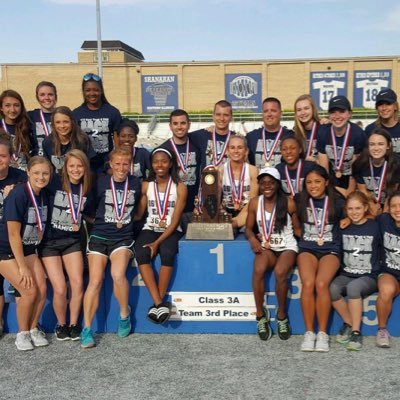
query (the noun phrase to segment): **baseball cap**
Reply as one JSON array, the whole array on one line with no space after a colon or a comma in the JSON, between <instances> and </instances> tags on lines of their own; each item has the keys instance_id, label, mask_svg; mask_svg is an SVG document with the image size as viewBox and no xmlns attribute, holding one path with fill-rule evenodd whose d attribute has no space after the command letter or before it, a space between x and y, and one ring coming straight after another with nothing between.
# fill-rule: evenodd
<instances>
[{"instance_id":1,"label":"baseball cap","mask_svg":"<svg viewBox=\"0 0 400 400\"><path fill-rule=\"evenodd\" d=\"M376 106L377 106L383 103L387 103L392 104L396 102L397 100L397 96L395 92L392 89L386 88L384 89L383 89L377 94L376 99Z\"/></svg>"},{"instance_id":2,"label":"baseball cap","mask_svg":"<svg viewBox=\"0 0 400 400\"><path fill-rule=\"evenodd\" d=\"M340 95L331 98L329 102L328 111L330 112L335 109L339 109L351 111L351 105L349 101L346 96Z\"/></svg>"},{"instance_id":3,"label":"baseball cap","mask_svg":"<svg viewBox=\"0 0 400 400\"><path fill-rule=\"evenodd\" d=\"M259 180L263 177L268 175L279 181L281 180L280 174L278 170L276 168L272 167L261 168L259 175L257 176L257 180Z\"/></svg>"}]
</instances>

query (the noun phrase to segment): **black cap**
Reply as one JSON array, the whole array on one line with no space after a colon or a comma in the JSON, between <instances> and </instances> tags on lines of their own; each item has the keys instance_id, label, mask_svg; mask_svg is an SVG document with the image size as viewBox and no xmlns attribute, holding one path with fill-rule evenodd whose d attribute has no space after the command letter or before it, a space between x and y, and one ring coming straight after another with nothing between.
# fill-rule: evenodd
<instances>
[{"instance_id":1,"label":"black cap","mask_svg":"<svg viewBox=\"0 0 400 400\"><path fill-rule=\"evenodd\" d=\"M393 104L394 103L397 101L397 96L395 92L391 89L387 88L385 89L383 89L377 94L376 99L376 106L377 106L383 103Z\"/></svg>"},{"instance_id":2,"label":"black cap","mask_svg":"<svg viewBox=\"0 0 400 400\"><path fill-rule=\"evenodd\" d=\"M339 96L332 97L329 102L328 111L330 112L335 109L339 109L351 111L351 105L349 101L346 96L338 95Z\"/></svg>"}]
</instances>

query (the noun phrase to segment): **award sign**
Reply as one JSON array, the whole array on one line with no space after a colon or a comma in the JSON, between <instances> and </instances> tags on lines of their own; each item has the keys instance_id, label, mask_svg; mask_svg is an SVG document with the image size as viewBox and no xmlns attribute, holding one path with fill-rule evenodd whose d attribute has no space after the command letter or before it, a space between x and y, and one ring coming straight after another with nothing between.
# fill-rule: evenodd
<instances>
[{"instance_id":1,"label":"award sign","mask_svg":"<svg viewBox=\"0 0 400 400\"><path fill-rule=\"evenodd\" d=\"M223 202L221 202L222 192L221 183L218 170L214 167L209 167L203 170L201 177L200 189L201 199L195 198L195 208L192 219L192 222L188 224L186 239L193 240L234 240L232 224L232 216L225 211Z\"/></svg>"}]
</instances>

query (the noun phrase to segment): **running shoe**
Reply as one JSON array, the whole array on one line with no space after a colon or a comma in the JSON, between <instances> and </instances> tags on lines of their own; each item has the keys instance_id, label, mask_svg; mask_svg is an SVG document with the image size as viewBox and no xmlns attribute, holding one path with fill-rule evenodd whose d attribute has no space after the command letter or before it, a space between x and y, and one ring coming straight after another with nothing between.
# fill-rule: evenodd
<instances>
[{"instance_id":1,"label":"running shoe","mask_svg":"<svg viewBox=\"0 0 400 400\"><path fill-rule=\"evenodd\" d=\"M390 335L387 329L385 328L383 329L378 329L377 335L376 338L376 345L381 348L389 348L390 346Z\"/></svg>"},{"instance_id":2,"label":"running shoe","mask_svg":"<svg viewBox=\"0 0 400 400\"><path fill-rule=\"evenodd\" d=\"M311 352L315 351L315 343L316 337L315 333L311 331L307 331L304 335L303 341L301 345L301 351L307 352Z\"/></svg>"},{"instance_id":3,"label":"running shoe","mask_svg":"<svg viewBox=\"0 0 400 400\"><path fill-rule=\"evenodd\" d=\"M167 322L170 317L171 313L171 303L167 302L163 302L165 303L161 303L157 308L157 319L160 324Z\"/></svg>"},{"instance_id":4,"label":"running shoe","mask_svg":"<svg viewBox=\"0 0 400 400\"><path fill-rule=\"evenodd\" d=\"M82 330L80 326L76 324L74 324L69 326L69 334L72 341L74 341L79 340L80 336L80 334Z\"/></svg>"},{"instance_id":5,"label":"running shoe","mask_svg":"<svg viewBox=\"0 0 400 400\"><path fill-rule=\"evenodd\" d=\"M34 347L31 340L31 336L29 331L21 331L23 332L19 332L16 336L15 344L18 350L23 351L27 351L32 350L35 348Z\"/></svg>"},{"instance_id":6,"label":"running shoe","mask_svg":"<svg viewBox=\"0 0 400 400\"><path fill-rule=\"evenodd\" d=\"M316 337L315 350L317 352L328 352L329 350L329 336L325 332L319 331Z\"/></svg>"},{"instance_id":7,"label":"running shoe","mask_svg":"<svg viewBox=\"0 0 400 400\"><path fill-rule=\"evenodd\" d=\"M62 341L70 340L70 336L69 327L65 324L63 325L57 325L55 329L55 335L57 340Z\"/></svg>"},{"instance_id":8,"label":"running shoe","mask_svg":"<svg viewBox=\"0 0 400 400\"><path fill-rule=\"evenodd\" d=\"M278 310L276 313L276 317L277 329L278 337L282 340L287 340L290 338L291 334L291 328L289 320L287 315L283 320L279 320L277 316L278 314Z\"/></svg>"},{"instance_id":9,"label":"running shoe","mask_svg":"<svg viewBox=\"0 0 400 400\"><path fill-rule=\"evenodd\" d=\"M336 336L336 342L342 344L346 344L349 342L352 331L351 326L344 322L339 332Z\"/></svg>"},{"instance_id":10,"label":"running shoe","mask_svg":"<svg viewBox=\"0 0 400 400\"><path fill-rule=\"evenodd\" d=\"M80 343L82 348L91 348L96 346L96 344L93 336L93 332L89 327L85 327L82 331L80 335Z\"/></svg>"},{"instance_id":11,"label":"running shoe","mask_svg":"<svg viewBox=\"0 0 400 400\"><path fill-rule=\"evenodd\" d=\"M265 341L270 339L272 336L272 331L269 323L269 319L264 314L257 322L257 331L260 339Z\"/></svg>"},{"instance_id":12,"label":"running shoe","mask_svg":"<svg viewBox=\"0 0 400 400\"><path fill-rule=\"evenodd\" d=\"M132 326L131 325L130 312L131 314L131 309L128 305L129 312L128 316L125 318L121 318L121 316L119 316L118 325L118 333L117 331L118 336L122 338L126 337L130 334Z\"/></svg>"},{"instance_id":13,"label":"running shoe","mask_svg":"<svg viewBox=\"0 0 400 400\"><path fill-rule=\"evenodd\" d=\"M40 347L47 346L50 344L49 343L46 338L44 333L37 328L33 328L35 329L30 330L30 334L31 340L33 344L36 347Z\"/></svg>"},{"instance_id":14,"label":"running shoe","mask_svg":"<svg viewBox=\"0 0 400 400\"><path fill-rule=\"evenodd\" d=\"M147 317L148 320L154 323L159 324L159 322L157 316L157 308L154 303L148 310Z\"/></svg>"},{"instance_id":15,"label":"running shoe","mask_svg":"<svg viewBox=\"0 0 400 400\"><path fill-rule=\"evenodd\" d=\"M362 336L360 332L356 331L352 331L351 334L350 339L347 346L347 350L354 351L358 351L362 349Z\"/></svg>"}]
</instances>

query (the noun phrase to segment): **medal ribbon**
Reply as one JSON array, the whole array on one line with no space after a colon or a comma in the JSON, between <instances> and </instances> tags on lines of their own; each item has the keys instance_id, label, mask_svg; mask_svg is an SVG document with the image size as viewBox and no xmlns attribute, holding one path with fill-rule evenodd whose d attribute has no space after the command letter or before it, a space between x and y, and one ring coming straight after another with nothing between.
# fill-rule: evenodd
<instances>
[{"instance_id":1,"label":"medal ribbon","mask_svg":"<svg viewBox=\"0 0 400 400\"><path fill-rule=\"evenodd\" d=\"M83 193L83 186L81 183L80 186L78 201L77 207L75 209L75 203L73 199L73 194L71 186L70 187L70 192L68 192L68 198L69 206L71 213L71 217L74 224L78 225L79 215L81 211L83 200L82 191Z\"/></svg>"},{"instance_id":2,"label":"medal ribbon","mask_svg":"<svg viewBox=\"0 0 400 400\"><path fill-rule=\"evenodd\" d=\"M21 150L21 142L18 147L18 151L17 152L12 154L12 158L14 162L16 162L18 161ZM11 136L10 132L8 131L7 126L4 119L2 119L2 126L6 133L10 135Z\"/></svg>"},{"instance_id":3,"label":"medal ribbon","mask_svg":"<svg viewBox=\"0 0 400 400\"><path fill-rule=\"evenodd\" d=\"M320 229L313 200L311 197L309 200L309 204L312 212L315 228L316 226L317 230L318 239L323 239L324 231L325 229L328 210L329 204L329 200L328 196L325 196L323 210L321 225L321 229Z\"/></svg>"},{"instance_id":4,"label":"medal ribbon","mask_svg":"<svg viewBox=\"0 0 400 400\"><path fill-rule=\"evenodd\" d=\"M263 149L264 155L266 162L270 162L272 158L279 143L280 138L282 135L283 131L283 127L280 127L280 128L279 132L278 132L273 144L270 148L268 148L267 143L265 131L265 128L262 129L262 137Z\"/></svg>"},{"instance_id":5,"label":"medal ribbon","mask_svg":"<svg viewBox=\"0 0 400 400\"><path fill-rule=\"evenodd\" d=\"M347 149L350 136L350 130L351 126L348 122L347 126L343 141L343 145L341 150L340 159L338 156L338 152L336 142L336 136L333 127L331 127L331 137L333 149L334 157L334 167L335 171L341 171L343 166L346 150Z\"/></svg>"},{"instance_id":6,"label":"medal ribbon","mask_svg":"<svg viewBox=\"0 0 400 400\"><path fill-rule=\"evenodd\" d=\"M307 150L306 157L308 157L312 156L314 145L313 147L314 143L317 129L317 124L315 121L312 126L310 137Z\"/></svg>"},{"instance_id":7,"label":"medal ribbon","mask_svg":"<svg viewBox=\"0 0 400 400\"><path fill-rule=\"evenodd\" d=\"M189 139L187 139L186 145L186 149L185 154L183 159L176 146L172 138L171 137L170 142L170 143L176 156L180 169L185 173L187 173L187 168L189 160L189 154L190 156L189 149Z\"/></svg>"},{"instance_id":8,"label":"medal ribbon","mask_svg":"<svg viewBox=\"0 0 400 400\"><path fill-rule=\"evenodd\" d=\"M49 134L49 131L47 123L45 119L44 114L42 110L40 110L40 118L44 133L44 134L46 138Z\"/></svg>"},{"instance_id":9,"label":"medal ribbon","mask_svg":"<svg viewBox=\"0 0 400 400\"><path fill-rule=\"evenodd\" d=\"M285 173L288 186L292 196L293 196L298 193L299 193L300 189L301 174L302 172L303 164L301 159L300 158L297 167L295 183L293 186L292 182L287 165L285 165Z\"/></svg>"},{"instance_id":10,"label":"medal ribbon","mask_svg":"<svg viewBox=\"0 0 400 400\"><path fill-rule=\"evenodd\" d=\"M39 211L39 207L36 200L35 195L31 186L29 182L27 182L26 185L27 190L32 203L35 211L37 227L39 234L43 234L44 227L43 220L43 215L40 214L43 213L43 199L41 195L41 202L40 213Z\"/></svg>"},{"instance_id":11,"label":"medal ribbon","mask_svg":"<svg viewBox=\"0 0 400 400\"><path fill-rule=\"evenodd\" d=\"M385 184L387 172L387 161L385 160L380 177L379 175L378 180L379 184L377 189L375 182L374 169L371 159L370 160L370 168L372 184L374 192L375 197L378 202L380 202L382 196L383 188ZM377 194L376 196L376 192L377 190Z\"/></svg>"},{"instance_id":12,"label":"medal ribbon","mask_svg":"<svg viewBox=\"0 0 400 400\"><path fill-rule=\"evenodd\" d=\"M170 176L167 183L163 202L162 200L161 202L160 195L158 188L158 185L157 181L154 181L154 187L156 196L155 196L157 212L159 217L161 221L166 219L166 217L168 210L168 202L170 194L170 192L172 184L172 179Z\"/></svg>"},{"instance_id":13,"label":"medal ribbon","mask_svg":"<svg viewBox=\"0 0 400 400\"><path fill-rule=\"evenodd\" d=\"M240 205L243 196L244 186L244 182L246 171L246 167L247 169L246 163L243 163L241 169L239 181L239 185L240 186L236 187L232 166L230 161L229 163L228 170L229 182L230 180L232 198L233 202L239 205Z\"/></svg>"},{"instance_id":14,"label":"medal ribbon","mask_svg":"<svg viewBox=\"0 0 400 400\"><path fill-rule=\"evenodd\" d=\"M219 166L223 160L226 154L227 150L227 145L229 141L231 134L231 132L229 131L226 139L223 146L222 151L219 158L218 159L217 146L216 135L216 131L215 128L212 134L213 144L213 157L214 155L213 164L215 166Z\"/></svg>"},{"instance_id":15,"label":"medal ribbon","mask_svg":"<svg viewBox=\"0 0 400 400\"><path fill-rule=\"evenodd\" d=\"M110 179L111 190L114 207L117 221L121 223L125 210L127 202L128 194L128 179L127 177L125 181L124 188L122 202L118 204L117 196L117 192L116 190L114 181L112 177Z\"/></svg>"},{"instance_id":16,"label":"medal ribbon","mask_svg":"<svg viewBox=\"0 0 400 400\"><path fill-rule=\"evenodd\" d=\"M265 196L260 196L259 204L260 202L261 204L261 223L264 237L268 243L270 240L270 238L274 229L275 222L276 218L276 203L273 208L269 220L266 216L264 197Z\"/></svg>"}]
</instances>

